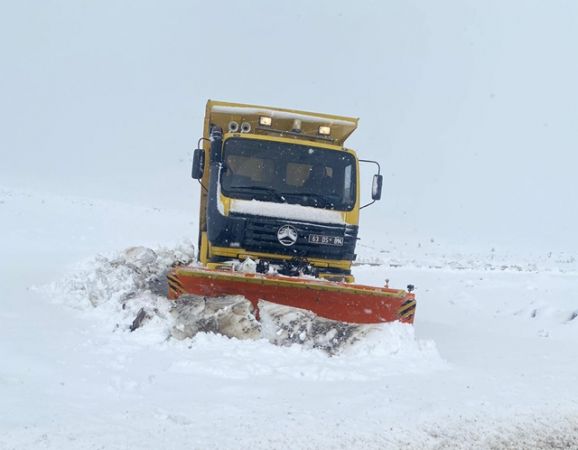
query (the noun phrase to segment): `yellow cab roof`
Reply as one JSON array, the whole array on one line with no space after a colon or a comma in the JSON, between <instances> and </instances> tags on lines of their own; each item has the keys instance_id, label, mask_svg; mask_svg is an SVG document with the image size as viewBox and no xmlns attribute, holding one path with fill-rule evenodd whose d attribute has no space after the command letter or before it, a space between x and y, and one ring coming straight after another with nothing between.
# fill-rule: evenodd
<instances>
[{"instance_id":1,"label":"yellow cab roof","mask_svg":"<svg viewBox=\"0 0 578 450\"><path fill-rule=\"evenodd\" d=\"M209 100L206 107L205 124L205 134L208 134L209 126L215 125L220 127L226 132L231 121L241 124L247 121L251 126L251 133L267 135L275 134L284 137L292 137L302 140L320 141L329 144L343 146L344 142L357 128L358 118L349 117L287 109ZM260 116L271 117L271 125L267 127L258 125ZM319 135L319 126L330 126L330 133L327 137ZM291 131L296 119L301 121L301 130L298 134Z\"/></svg>"}]
</instances>

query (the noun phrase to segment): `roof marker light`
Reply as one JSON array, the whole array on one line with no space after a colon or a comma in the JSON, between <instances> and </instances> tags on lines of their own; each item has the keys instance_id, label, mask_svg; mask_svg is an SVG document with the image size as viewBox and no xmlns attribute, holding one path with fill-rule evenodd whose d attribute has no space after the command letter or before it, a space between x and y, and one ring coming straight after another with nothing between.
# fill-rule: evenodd
<instances>
[{"instance_id":1,"label":"roof marker light","mask_svg":"<svg viewBox=\"0 0 578 450\"><path fill-rule=\"evenodd\" d=\"M292 129L293 132L301 132L301 127L302 123L300 119L294 119Z\"/></svg>"},{"instance_id":2,"label":"roof marker light","mask_svg":"<svg viewBox=\"0 0 578 450\"><path fill-rule=\"evenodd\" d=\"M272 124L272 118L270 117L264 116L260 116L259 119L259 124L262 126L271 126Z\"/></svg>"},{"instance_id":3,"label":"roof marker light","mask_svg":"<svg viewBox=\"0 0 578 450\"><path fill-rule=\"evenodd\" d=\"M320 135L330 135L331 131L331 127L329 126L320 126L318 131Z\"/></svg>"}]
</instances>

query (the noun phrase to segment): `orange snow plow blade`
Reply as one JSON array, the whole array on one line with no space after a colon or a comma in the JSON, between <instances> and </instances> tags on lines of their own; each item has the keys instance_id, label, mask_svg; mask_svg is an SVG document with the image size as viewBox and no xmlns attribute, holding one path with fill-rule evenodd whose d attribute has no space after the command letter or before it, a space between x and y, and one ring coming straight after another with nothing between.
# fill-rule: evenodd
<instances>
[{"instance_id":1,"label":"orange snow plow blade","mask_svg":"<svg viewBox=\"0 0 578 450\"><path fill-rule=\"evenodd\" d=\"M169 299L178 299L181 295L190 294L209 297L217 297L229 295L242 295L252 303L258 316L258 301L263 300L282 305L308 310L323 318L354 324L373 324L396 321L413 324L416 304L414 294L403 290L312 279L273 275L253 274L213 270L194 267L175 267L168 275Z\"/></svg>"}]
</instances>

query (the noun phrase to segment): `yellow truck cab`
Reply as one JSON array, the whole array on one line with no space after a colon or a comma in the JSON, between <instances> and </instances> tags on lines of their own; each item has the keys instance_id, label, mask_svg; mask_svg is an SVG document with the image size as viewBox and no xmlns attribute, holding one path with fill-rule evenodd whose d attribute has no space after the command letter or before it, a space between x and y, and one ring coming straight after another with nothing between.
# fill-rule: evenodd
<instances>
[{"instance_id":1,"label":"yellow truck cab","mask_svg":"<svg viewBox=\"0 0 578 450\"><path fill-rule=\"evenodd\" d=\"M352 281L351 265L355 258L360 206L359 161L355 151L344 147L344 142L357 127L358 119L347 117L277 108L222 102L209 100L206 107L203 135L193 157L193 177L201 182L198 260L210 269L226 267L229 260L256 260L258 272L266 272L274 264L280 273L288 275L308 274L332 280ZM378 171L373 180L372 195L374 201L380 199L382 178Z\"/></svg>"}]
</instances>

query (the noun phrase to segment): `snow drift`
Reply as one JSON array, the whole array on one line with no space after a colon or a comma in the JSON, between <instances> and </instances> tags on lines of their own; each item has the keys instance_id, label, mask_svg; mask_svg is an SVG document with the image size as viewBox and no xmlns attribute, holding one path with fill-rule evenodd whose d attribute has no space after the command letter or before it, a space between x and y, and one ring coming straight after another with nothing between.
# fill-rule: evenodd
<instances>
[{"instance_id":1,"label":"snow drift","mask_svg":"<svg viewBox=\"0 0 578 450\"><path fill-rule=\"evenodd\" d=\"M342 353L351 346L372 337L363 345L356 345L358 351L378 351L380 355L404 352L424 353L425 359L439 359L433 342L416 342L412 326L399 324L365 325L347 324L318 317L313 312L271 303L263 300L259 303L261 321L256 321L251 303L242 296L231 296L218 299L187 295L173 302L166 298L166 273L172 266L193 263L193 247L189 244L183 244L172 249L162 248L155 250L144 247L132 247L112 256L99 256L86 263L76 272L64 280L51 284L49 290L54 301L65 304L88 313L98 311L102 320L114 324L114 328L129 332L152 326L158 330L160 341L172 338L179 340L194 338L198 333L212 333L242 340L262 339L279 346L299 345L305 349L318 349L332 356Z\"/></svg>"}]
</instances>

